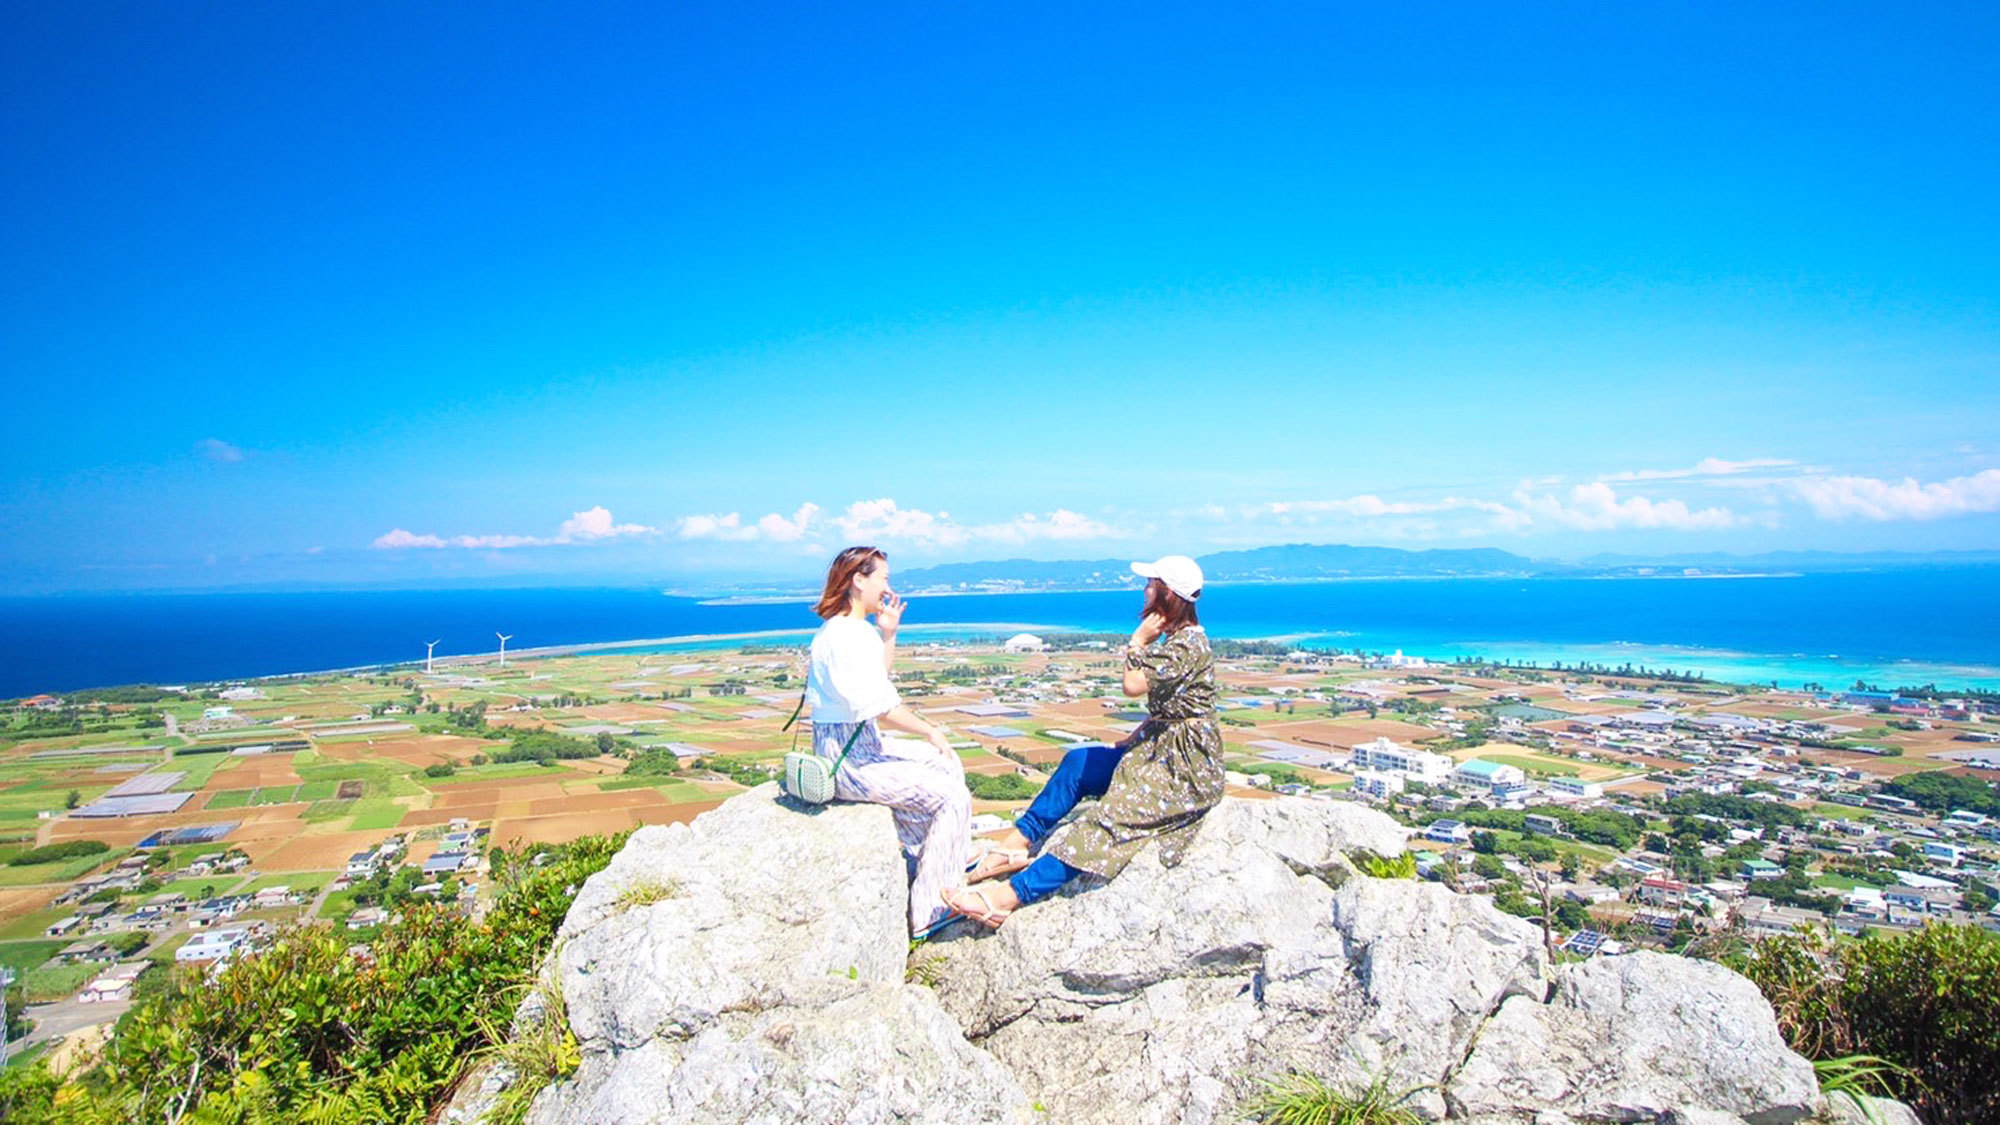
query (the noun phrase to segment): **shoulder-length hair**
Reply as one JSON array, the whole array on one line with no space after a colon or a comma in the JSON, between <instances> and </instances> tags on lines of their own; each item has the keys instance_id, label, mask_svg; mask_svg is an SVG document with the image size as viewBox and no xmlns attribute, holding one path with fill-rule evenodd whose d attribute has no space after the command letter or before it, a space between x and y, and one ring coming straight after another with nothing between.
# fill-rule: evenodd
<instances>
[{"instance_id":1,"label":"shoulder-length hair","mask_svg":"<svg viewBox=\"0 0 2000 1125\"><path fill-rule=\"evenodd\" d=\"M844 550L833 560L826 577L824 588L814 612L824 620L847 613L851 603L852 581L857 575L871 575L887 557L885 552L873 546L853 546Z\"/></svg>"},{"instance_id":2,"label":"shoulder-length hair","mask_svg":"<svg viewBox=\"0 0 2000 1125\"><path fill-rule=\"evenodd\" d=\"M1195 602L1174 592L1158 579L1153 579L1148 582L1145 602L1140 612L1140 618L1155 612L1161 613L1165 621L1163 633L1170 634L1186 627L1200 624Z\"/></svg>"}]
</instances>

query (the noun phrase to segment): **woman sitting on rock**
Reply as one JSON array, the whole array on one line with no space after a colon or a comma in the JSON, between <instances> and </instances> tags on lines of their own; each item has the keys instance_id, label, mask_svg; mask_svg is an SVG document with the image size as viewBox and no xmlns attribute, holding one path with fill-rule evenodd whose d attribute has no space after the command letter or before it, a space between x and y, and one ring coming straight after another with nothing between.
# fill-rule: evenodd
<instances>
[{"instance_id":1,"label":"woman sitting on rock","mask_svg":"<svg viewBox=\"0 0 2000 1125\"><path fill-rule=\"evenodd\" d=\"M908 912L912 933L921 931L945 915L940 894L963 885L970 846L970 798L960 760L950 746L943 728L925 721L904 706L888 675L894 662L895 638L906 603L890 590L887 555L875 547L849 547L833 560L816 612L825 622L812 641L806 693L811 713L814 753L836 760L858 725L863 726L834 777L836 799L888 805L904 850L917 856ZM881 736L878 724L921 736L922 740Z\"/></svg>"},{"instance_id":2,"label":"woman sitting on rock","mask_svg":"<svg viewBox=\"0 0 2000 1125\"><path fill-rule=\"evenodd\" d=\"M1094 745L1072 749L1009 834L983 855L968 877L969 883L1011 874L1010 882L996 886L945 890L942 898L957 913L996 928L1019 906L1047 897L1082 871L1114 878L1148 841L1159 839L1163 865L1177 866L1203 816L1223 795L1222 743L1215 719L1216 686L1211 649L1194 607L1204 582L1198 564L1184 556L1169 556L1151 564L1132 563L1134 572L1148 579L1140 622L1127 647L1121 688L1128 697L1146 696L1148 719L1116 746ZM1029 856L1085 796L1102 798L1063 838L1031 862Z\"/></svg>"}]
</instances>

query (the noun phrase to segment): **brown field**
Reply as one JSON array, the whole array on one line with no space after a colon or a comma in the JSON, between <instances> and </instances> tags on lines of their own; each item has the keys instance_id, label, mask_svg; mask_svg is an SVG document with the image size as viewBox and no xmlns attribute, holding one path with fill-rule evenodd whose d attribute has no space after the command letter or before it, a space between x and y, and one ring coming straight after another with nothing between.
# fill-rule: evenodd
<instances>
[{"instance_id":1,"label":"brown field","mask_svg":"<svg viewBox=\"0 0 2000 1125\"><path fill-rule=\"evenodd\" d=\"M504 711L495 713L489 713L486 717L487 725L497 727L540 728L545 729L553 725L549 719L537 712L518 712Z\"/></svg>"},{"instance_id":2,"label":"brown field","mask_svg":"<svg viewBox=\"0 0 2000 1125\"><path fill-rule=\"evenodd\" d=\"M406 813L398 825L398 830L408 830L431 826L448 824L452 819L464 819L476 824L493 820L499 803L490 801L481 805L472 805L450 808L437 808L416 810Z\"/></svg>"},{"instance_id":3,"label":"brown field","mask_svg":"<svg viewBox=\"0 0 2000 1125\"><path fill-rule=\"evenodd\" d=\"M82 819L66 817L44 825L44 843L76 839L100 839L116 847L129 847L153 832L167 828L237 821L241 826L223 841L224 845L240 843L243 838L255 838L261 826L270 826L273 834L296 833L299 815L304 806L289 804L274 806L260 806L209 812L197 810L164 815L108 819Z\"/></svg>"},{"instance_id":4,"label":"brown field","mask_svg":"<svg viewBox=\"0 0 2000 1125\"><path fill-rule=\"evenodd\" d=\"M596 722L630 723L671 718L675 712L655 704L641 703L611 703L575 709L575 714Z\"/></svg>"},{"instance_id":5,"label":"brown field","mask_svg":"<svg viewBox=\"0 0 2000 1125\"><path fill-rule=\"evenodd\" d=\"M256 755L241 757L216 769L204 787L204 791L251 788L261 786L298 785L302 780L294 770L290 755Z\"/></svg>"},{"instance_id":6,"label":"brown field","mask_svg":"<svg viewBox=\"0 0 2000 1125\"><path fill-rule=\"evenodd\" d=\"M1893 777L1945 768L1946 762L1936 759L1921 757L1884 757L1811 748L1805 751L1806 757L1817 763L1852 769L1880 777Z\"/></svg>"},{"instance_id":7,"label":"brown field","mask_svg":"<svg viewBox=\"0 0 2000 1125\"><path fill-rule=\"evenodd\" d=\"M529 801L540 798L563 798L567 792L560 783L532 778L524 778L511 785L500 782L444 787L436 791L434 806L441 809L459 809L481 805L493 805L508 801Z\"/></svg>"},{"instance_id":8,"label":"brown field","mask_svg":"<svg viewBox=\"0 0 2000 1125\"><path fill-rule=\"evenodd\" d=\"M66 888L57 885L0 888L0 918L20 918L47 907L53 899Z\"/></svg>"},{"instance_id":9,"label":"brown field","mask_svg":"<svg viewBox=\"0 0 2000 1125\"><path fill-rule=\"evenodd\" d=\"M636 788L605 793L580 794L538 799L524 802L525 808L518 812L501 811L502 820L512 817L542 817L574 812L581 813L661 805L668 803L656 790Z\"/></svg>"},{"instance_id":10,"label":"brown field","mask_svg":"<svg viewBox=\"0 0 2000 1125\"><path fill-rule=\"evenodd\" d=\"M504 842L564 842L585 834L618 832L644 824L684 823L721 804L720 800L673 804L659 803L640 807L507 820L494 826L493 838Z\"/></svg>"},{"instance_id":11,"label":"brown field","mask_svg":"<svg viewBox=\"0 0 2000 1125\"><path fill-rule=\"evenodd\" d=\"M1259 723L1254 737L1277 739L1325 749L1348 750L1361 743L1381 737L1406 745L1443 737L1445 732L1388 718L1366 719L1324 719L1288 720Z\"/></svg>"},{"instance_id":12,"label":"brown field","mask_svg":"<svg viewBox=\"0 0 2000 1125\"><path fill-rule=\"evenodd\" d=\"M258 869L265 871L311 871L343 868L351 854L374 847L391 833L388 829L358 832L337 832L294 836L275 845L256 858Z\"/></svg>"},{"instance_id":13,"label":"brown field","mask_svg":"<svg viewBox=\"0 0 2000 1125\"><path fill-rule=\"evenodd\" d=\"M1665 793L1666 785L1662 783L1641 778L1615 784L1615 792L1622 794L1628 794L1638 796L1655 796Z\"/></svg>"}]
</instances>

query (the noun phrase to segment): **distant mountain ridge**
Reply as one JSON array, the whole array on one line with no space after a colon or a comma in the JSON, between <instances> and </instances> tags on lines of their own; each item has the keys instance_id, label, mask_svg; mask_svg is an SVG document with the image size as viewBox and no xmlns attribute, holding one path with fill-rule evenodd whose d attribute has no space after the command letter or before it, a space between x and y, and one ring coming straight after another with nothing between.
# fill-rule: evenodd
<instances>
[{"instance_id":1,"label":"distant mountain ridge","mask_svg":"<svg viewBox=\"0 0 2000 1125\"><path fill-rule=\"evenodd\" d=\"M1527 558L1499 548L1408 549L1343 545L1291 544L1211 553L1197 558L1209 582L1235 583L1400 577L1636 577L1686 574L1717 575L1769 573L1775 571L1824 571L1908 567L2000 564L2000 552L1980 550L1918 553L1795 551L1734 555L1718 552L1643 557L1601 554L1575 562ZM914 594L926 590L1085 590L1130 588L1140 584L1125 558L1079 560L1014 559L942 564L899 571L896 586Z\"/></svg>"}]
</instances>

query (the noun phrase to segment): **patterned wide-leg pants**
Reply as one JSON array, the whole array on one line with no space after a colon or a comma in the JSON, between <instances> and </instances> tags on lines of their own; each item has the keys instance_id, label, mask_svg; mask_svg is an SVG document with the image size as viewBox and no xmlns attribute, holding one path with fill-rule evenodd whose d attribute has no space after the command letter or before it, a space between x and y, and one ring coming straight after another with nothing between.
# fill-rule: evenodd
<instances>
[{"instance_id":1,"label":"patterned wide-leg pants","mask_svg":"<svg viewBox=\"0 0 2000 1125\"><path fill-rule=\"evenodd\" d=\"M891 808L898 837L905 851L916 856L916 869L910 888L909 917L912 934L943 917L942 890L962 886L970 849L970 796L957 754L942 754L928 742L879 734L873 722L868 722L852 746L835 779L835 796L841 800L881 804ZM853 724L813 724L815 753L830 760L837 757L854 728Z\"/></svg>"}]
</instances>

